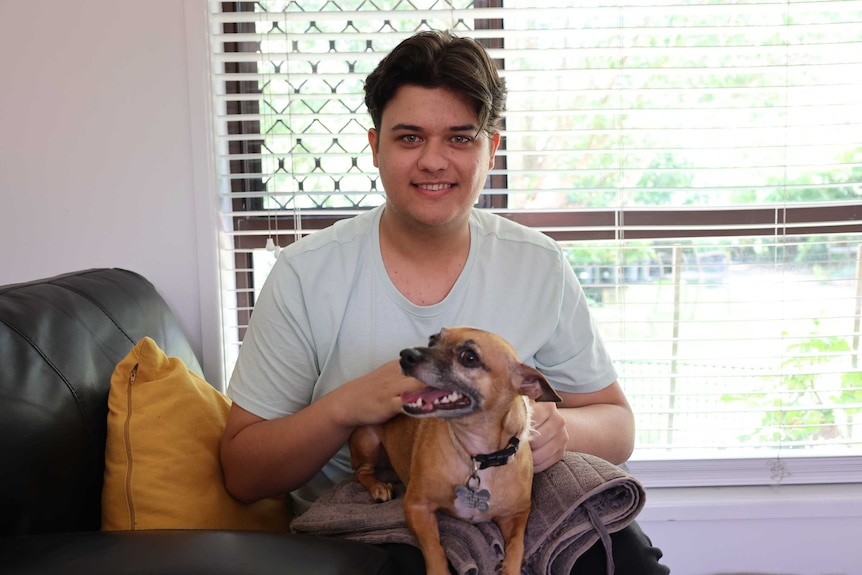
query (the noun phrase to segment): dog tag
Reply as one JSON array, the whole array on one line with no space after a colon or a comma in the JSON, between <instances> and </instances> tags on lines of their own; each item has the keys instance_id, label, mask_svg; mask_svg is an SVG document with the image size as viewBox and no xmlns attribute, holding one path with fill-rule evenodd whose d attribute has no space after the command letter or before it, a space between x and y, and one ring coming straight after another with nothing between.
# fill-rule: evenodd
<instances>
[{"instance_id":1,"label":"dog tag","mask_svg":"<svg viewBox=\"0 0 862 575\"><path fill-rule=\"evenodd\" d=\"M476 489L468 485L464 486L457 486L455 490L456 496L455 503L456 507L463 508L477 509L482 512L488 512L490 508L489 502L490 496L490 492L486 489Z\"/></svg>"}]
</instances>

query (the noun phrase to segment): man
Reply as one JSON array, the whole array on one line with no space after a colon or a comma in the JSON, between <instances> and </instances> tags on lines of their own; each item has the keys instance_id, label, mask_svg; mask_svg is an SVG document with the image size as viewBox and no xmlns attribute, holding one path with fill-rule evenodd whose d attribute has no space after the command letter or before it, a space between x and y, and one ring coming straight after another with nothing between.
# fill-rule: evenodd
<instances>
[{"instance_id":1,"label":"man","mask_svg":"<svg viewBox=\"0 0 862 575\"><path fill-rule=\"evenodd\" d=\"M324 491L352 474L345 442L355 427L383 422L401 412L401 394L423 386L400 372L397 360L400 349L422 344L442 327L469 325L497 333L513 344L520 358L541 370L564 401L536 405L533 422L538 433L531 443L536 472L559 462L565 450L590 453L617 463L627 460L634 446L634 419L604 346L592 322L582 290L559 246L542 234L473 207L491 169L500 140L500 122L505 103L505 87L486 51L474 40L431 31L415 35L398 45L367 78L365 101L373 122L368 141L386 193L386 205L304 238L283 250L259 297L228 389L233 401L220 451L227 489L244 502L291 491L295 510L301 513ZM667 573L656 561L660 554L634 525L615 536L614 552L618 573L627 560L633 562L632 574ZM589 555L595 555L595 565L605 565L601 544L578 561L577 572L592 573Z\"/></svg>"}]
</instances>

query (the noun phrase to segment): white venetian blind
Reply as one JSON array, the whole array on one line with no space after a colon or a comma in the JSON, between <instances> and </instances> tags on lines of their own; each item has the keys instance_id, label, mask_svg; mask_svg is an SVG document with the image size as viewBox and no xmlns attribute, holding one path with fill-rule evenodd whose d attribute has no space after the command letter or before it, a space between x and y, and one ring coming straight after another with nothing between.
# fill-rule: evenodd
<instances>
[{"instance_id":1,"label":"white venetian blind","mask_svg":"<svg viewBox=\"0 0 862 575\"><path fill-rule=\"evenodd\" d=\"M543 231L561 242L583 284L638 418L637 459L767 458L761 481L786 480L788 470L773 459L823 458L856 462L862 451L862 372L858 367L862 273L862 0L766 1L616 1L510 0L212 2L211 37L223 222L226 365L229 374L255 297L279 246L384 201L365 136L370 123L363 104L362 81L387 51L416 30L447 29L482 40L499 64L509 90L503 145L480 205Z\"/></svg>"}]
</instances>

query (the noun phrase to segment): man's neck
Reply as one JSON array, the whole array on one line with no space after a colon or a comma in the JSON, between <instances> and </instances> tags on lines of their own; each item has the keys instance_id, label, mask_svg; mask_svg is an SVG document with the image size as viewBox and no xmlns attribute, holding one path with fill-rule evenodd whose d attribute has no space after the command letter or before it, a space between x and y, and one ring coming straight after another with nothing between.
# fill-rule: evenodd
<instances>
[{"instance_id":1,"label":"man's neck","mask_svg":"<svg viewBox=\"0 0 862 575\"><path fill-rule=\"evenodd\" d=\"M396 254L414 261L424 261L428 262L445 261L453 257L457 258L464 257L469 252L470 240L469 215L461 221L442 226L423 225L415 222L408 224L398 220L390 211L384 210L380 222L380 232L381 246L385 245L387 249Z\"/></svg>"},{"instance_id":2,"label":"man's neck","mask_svg":"<svg viewBox=\"0 0 862 575\"><path fill-rule=\"evenodd\" d=\"M409 300L418 305L431 305L444 299L456 282L466 262L470 247L470 237L469 220L447 228L435 227L406 227L387 217L384 210L380 225L380 249L387 273L395 286Z\"/></svg>"}]
</instances>

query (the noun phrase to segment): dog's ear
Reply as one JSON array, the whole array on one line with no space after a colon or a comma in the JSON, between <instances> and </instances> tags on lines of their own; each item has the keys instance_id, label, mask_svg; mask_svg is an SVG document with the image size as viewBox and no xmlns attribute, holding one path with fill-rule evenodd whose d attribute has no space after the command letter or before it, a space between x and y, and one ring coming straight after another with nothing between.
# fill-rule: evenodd
<instances>
[{"instance_id":1,"label":"dog's ear","mask_svg":"<svg viewBox=\"0 0 862 575\"><path fill-rule=\"evenodd\" d=\"M561 402L562 400L553 389L542 374L537 370L524 364L518 364L516 368L517 373L520 379L519 393L528 397L536 401Z\"/></svg>"}]
</instances>

